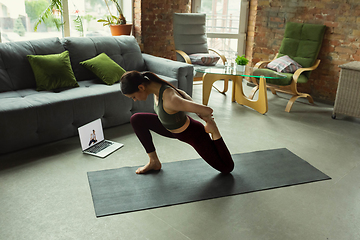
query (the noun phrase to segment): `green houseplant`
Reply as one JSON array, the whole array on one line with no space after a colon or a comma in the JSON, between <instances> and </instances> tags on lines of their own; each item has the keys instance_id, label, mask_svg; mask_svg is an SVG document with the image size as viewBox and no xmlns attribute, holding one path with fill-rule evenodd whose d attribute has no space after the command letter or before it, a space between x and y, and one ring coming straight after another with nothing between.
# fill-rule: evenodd
<instances>
[{"instance_id":1,"label":"green houseplant","mask_svg":"<svg viewBox=\"0 0 360 240\"><path fill-rule=\"evenodd\" d=\"M100 19L97 21L103 23L103 26L110 26L110 29L113 36L118 35L130 35L132 24L126 24L126 20L123 14L123 12L118 0L104 0L105 3L107 7L109 14L105 19ZM115 5L117 10L117 15L113 15L110 9L109 3L111 3Z\"/></svg>"},{"instance_id":2,"label":"green houseplant","mask_svg":"<svg viewBox=\"0 0 360 240\"><path fill-rule=\"evenodd\" d=\"M248 64L249 60L244 56L246 55L241 55L243 56L237 56L236 60L235 58L236 65L237 63L236 70L239 71L244 71L245 69L245 65Z\"/></svg>"}]
</instances>

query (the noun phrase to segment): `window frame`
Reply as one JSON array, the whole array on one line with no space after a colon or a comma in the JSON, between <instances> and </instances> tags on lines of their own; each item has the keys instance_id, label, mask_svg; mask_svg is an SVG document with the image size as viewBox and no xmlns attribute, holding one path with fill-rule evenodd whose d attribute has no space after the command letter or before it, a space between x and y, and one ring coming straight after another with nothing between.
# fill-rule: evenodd
<instances>
[{"instance_id":1,"label":"window frame","mask_svg":"<svg viewBox=\"0 0 360 240\"><path fill-rule=\"evenodd\" d=\"M62 30L63 28L63 37L70 37L70 17L68 4L68 0L62 0L63 12L63 22L64 24Z\"/></svg>"},{"instance_id":2,"label":"window frame","mask_svg":"<svg viewBox=\"0 0 360 240\"><path fill-rule=\"evenodd\" d=\"M240 9L239 25L239 29L238 33L223 33L207 32L207 38L219 38L232 39L236 39L238 40L237 51L239 55L241 55L245 54L246 47L247 29L248 21L249 5L249 1L247 0L241 0L240 3L241 4ZM200 12L201 4L201 0L195 0L193 1L192 2L192 8L191 8L193 13L197 13Z\"/></svg>"}]
</instances>

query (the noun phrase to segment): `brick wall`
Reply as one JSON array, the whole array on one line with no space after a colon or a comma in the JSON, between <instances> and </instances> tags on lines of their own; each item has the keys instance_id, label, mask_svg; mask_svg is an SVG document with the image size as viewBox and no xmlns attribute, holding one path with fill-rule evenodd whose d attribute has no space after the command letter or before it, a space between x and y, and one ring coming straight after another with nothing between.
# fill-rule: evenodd
<instances>
[{"instance_id":1,"label":"brick wall","mask_svg":"<svg viewBox=\"0 0 360 240\"><path fill-rule=\"evenodd\" d=\"M254 64L260 60L271 60L278 51L283 35L286 21L322 24L327 26L322 47L318 58L321 60L320 66L312 73L308 83L300 85L299 90L305 92L310 93L315 99L333 102L335 99L339 76L340 68L337 66L351 61L360 61L360 7L359 0L303 0L299 1L295 0L250 0L250 8L247 47L246 54L250 58Z\"/></svg>"},{"instance_id":2,"label":"brick wall","mask_svg":"<svg viewBox=\"0 0 360 240\"><path fill-rule=\"evenodd\" d=\"M173 13L177 12L181 13L190 12L191 8L191 0L134 0L134 34L143 52L153 55L175 60L176 59L172 29Z\"/></svg>"},{"instance_id":3,"label":"brick wall","mask_svg":"<svg viewBox=\"0 0 360 240\"><path fill-rule=\"evenodd\" d=\"M322 47L319 56L321 63L317 70L312 72L309 82L305 84L300 84L299 91L310 93L315 99L333 102L335 99L340 69L338 65L352 61L360 61L360 53L359 49L360 41L360 7L359 0L250 0L249 20L246 55L254 64L261 60L272 60L278 50L283 36L285 23L288 21L321 24L325 24L327 27ZM143 52L170 59L175 59L174 45L172 31L172 13L177 12L191 12L191 0L134 0L134 34Z\"/></svg>"}]
</instances>

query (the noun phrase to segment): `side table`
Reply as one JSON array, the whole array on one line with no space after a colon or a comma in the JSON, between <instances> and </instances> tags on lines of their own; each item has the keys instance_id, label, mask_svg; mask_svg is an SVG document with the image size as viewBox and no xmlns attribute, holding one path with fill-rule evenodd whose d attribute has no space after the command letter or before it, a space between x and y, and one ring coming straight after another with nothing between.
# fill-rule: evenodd
<instances>
[{"instance_id":1,"label":"side table","mask_svg":"<svg viewBox=\"0 0 360 240\"><path fill-rule=\"evenodd\" d=\"M356 117L360 117L360 61L351 62L338 66L341 68L336 97L333 111L332 118L335 119L337 113L351 116Z\"/></svg>"}]
</instances>

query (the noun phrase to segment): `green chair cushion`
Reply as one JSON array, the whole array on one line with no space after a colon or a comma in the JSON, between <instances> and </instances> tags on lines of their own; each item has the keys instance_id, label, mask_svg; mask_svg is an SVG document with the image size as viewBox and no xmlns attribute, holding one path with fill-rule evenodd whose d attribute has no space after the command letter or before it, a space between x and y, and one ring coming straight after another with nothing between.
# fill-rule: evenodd
<instances>
[{"instance_id":1,"label":"green chair cushion","mask_svg":"<svg viewBox=\"0 0 360 240\"><path fill-rule=\"evenodd\" d=\"M34 74L37 88L36 89L37 91L46 90L52 90L62 88L77 87L79 86L77 82L71 66L69 55L69 51L65 51L59 54L39 55L27 55L27 58L30 64Z\"/></svg>"},{"instance_id":2,"label":"green chair cushion","mask_svg":"<svg viewBox=\"0 0 360 240\"><path fill-rule=\"evenodd\" d=\"M280 73L287 76L286 78L282 79L266 79L266 82L270 84L272 84L284 86L290 85L292 80L293 74L291 73ZM267 74L268 76L270 72L277 72L270 69L265 68L262 68L254 70L254 74L255 72L257 76L262 74L266 76ZM308 80L308 78L303 74L301 74L298 79L298 83L306 83Z\"/></svg>"},{"instance_id":3,"label":"green chair cushion","mask_svg":"<svg viewBox=\"0 0 360 240\"><path fill-rule=\"evenodd\" d=\"M105 83L108 85L111 85L120 80L121 77L126 71L114 61L104 53L102 53L97 56L88 60L79 63L91 71L100 79Z\"/></svg>"},{"instance_id":4,"label":"green chair cushion","mask_svg":"<svg viewBox=\"0 0 360 240\"><path fill-rule=\"evenodd\" d=\"M283 40L280 48L278 57L286 55L293 59L297 62L304 67L310 67L314 64L319 52L322 42L326 26L317 24L306 24L300 23L288 22L285 27L285 31Z\"/></svg>"},{"instance_id":5,"label":"green chair cushion","mask_svg":"<svg viewBox=\"0 0 360 240\"><path fill-rule=\"evenodd\" d=\"M279 50L279 53L277 57L281 57L287 55L298 63L304 68L307 68L313 66L320 50L326 28L326 25L300 23L287 22L285 27L285 31L283 40ZM308 71L301 74L307 76L308 79L311 73Z\"/></svg>"}]
</instances>

